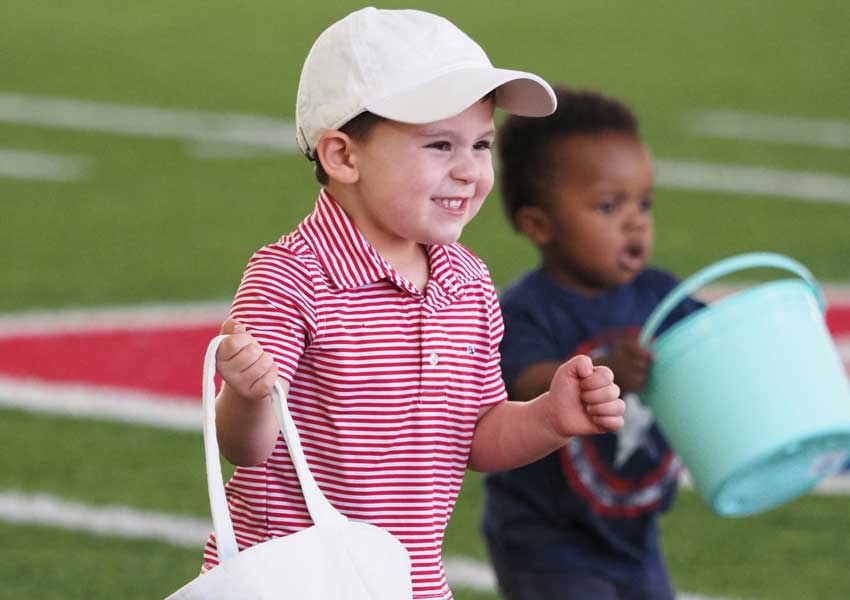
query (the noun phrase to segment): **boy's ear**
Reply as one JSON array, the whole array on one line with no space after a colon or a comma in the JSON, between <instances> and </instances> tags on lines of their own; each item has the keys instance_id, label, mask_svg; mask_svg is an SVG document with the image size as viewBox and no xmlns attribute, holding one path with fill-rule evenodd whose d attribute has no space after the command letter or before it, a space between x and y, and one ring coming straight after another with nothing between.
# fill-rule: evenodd
<instances>
[{"instance_id":1,"label":"boy's ear","mask_svg":"<svg viewBox=\"0 0 850 600\"><path fill-rule=\"evenodd\" d=\"M352 158L352 151L353 141L349 136L339 130L329 130L322 133L316 144L316 154L325 172L331 180L347 184L356 182L359 178L359 173Z\"/></svg>"},{"instance_id":2,"label":"boy's ear","mask_svg":"<svg viewBox=\"0 0 850 600\"><path fill-rule=\"evenodd\" d=\"M517 210L515 217L515 222L518 230L537 246L545 246L553 239L554 233L554 228L549 214L543 209L537 206L523 206Z\"/></svg>"}]
</instances>

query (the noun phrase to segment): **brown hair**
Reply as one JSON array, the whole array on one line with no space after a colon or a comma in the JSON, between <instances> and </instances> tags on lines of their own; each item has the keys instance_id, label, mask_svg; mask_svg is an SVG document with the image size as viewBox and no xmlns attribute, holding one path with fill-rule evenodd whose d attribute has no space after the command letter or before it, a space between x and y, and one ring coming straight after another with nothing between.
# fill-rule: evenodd
<instances>
[{"instance_id":1,"label":"brown hair","mask_svg":"<svg viewBox=\"0 0 850 600\"><path fill-rule=\"evenodd\" d=\"M573 136L584 135L600 135L613 132L639 137L639 125L635 114L620 100L592 90L576 90L563 87L555 87L558 105L554 114L541 118L522 117L513 115L507 117L499 128L496 147L499 153L500 167L500 188L503 207L511 223L516 227L516 215L522 206L541 206L548 196L551 179L551 153L554 142Z\"/></svg>"},{"instance_id":2,"label":"brown hair","mask_svg":"<svg viewBox=\"0 0 850 600\"><path fill-rule=\"evenodd\" d=\"M351 138L358 141L364 141L378 124L387 119L367 111L358 115L343 125L339 130L347 135ZM327 185L329 181L329 177L323 167L320 159L317 153L313 159L315 163L315 175L318 182L322 185Z\"/></svg>"}]
</instances>

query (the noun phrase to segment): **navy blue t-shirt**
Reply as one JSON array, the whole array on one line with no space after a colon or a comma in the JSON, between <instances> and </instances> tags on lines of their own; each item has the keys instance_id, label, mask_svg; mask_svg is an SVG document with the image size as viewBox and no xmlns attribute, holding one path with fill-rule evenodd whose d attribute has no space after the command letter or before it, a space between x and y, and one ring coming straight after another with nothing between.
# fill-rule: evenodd
<instances>
[{"instance_id":1,"label":"navy blue t-shirt","mask_svg":"<svg viewBox=\"0 0 850 600\"><path fill-rule=\"evenodd\" d=\"M657 538L656 515L671 506L681 465L645 408L628 397L626 426L620 432L572 438L565 447L530 465L509 471L492 473L485 478L486 492L482 527L495 558L504 564L540 572L581 569L626 582L641 580L656 569L664 569ZM625 335L635 336L653 309L677 283L673 275L648 267L631 283L602 296L588 297L567 290L539 269L524 275L502 293L500 300L506 329L501 346L503 376L509 389L518 375L537 362L563 361L579 352L593 357L607 353L610 342ZM688 298L668 317L659 332L704 305Z\"/></svg>"}]
</instances>

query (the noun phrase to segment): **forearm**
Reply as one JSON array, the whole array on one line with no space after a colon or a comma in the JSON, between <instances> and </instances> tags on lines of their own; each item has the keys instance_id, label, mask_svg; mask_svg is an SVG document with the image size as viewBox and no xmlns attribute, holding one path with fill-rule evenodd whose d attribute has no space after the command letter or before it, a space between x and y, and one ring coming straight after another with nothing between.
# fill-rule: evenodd
<instances>
[{"instance_id":1,"label":"forearm","mask_svg":"<svg viewBox=\"0 0 850 600\"><path fill-rule=\"evenodd\" d=\"M242 398L225 383L216 400L216 421L217 437L221 454L231 463L238 466L250 466L262 463L271 456L278 436L278 427L269 397L260 401Z\"/></svg>"},{"instance_id":2,"label":"forearm","mask_svg":"<svg viewBox=\"0 0 850 600\"><path fill-rule=\"evenodd\" d=\"M551 418L547 405L548 391L533 400L525 402L507 401L495 406L482 416L476 427L467 468L478 471L494 471L511 469L528 464L545 456L564 445L570 437L560 429L556 419Z\"/></svg>"}]
</instances>

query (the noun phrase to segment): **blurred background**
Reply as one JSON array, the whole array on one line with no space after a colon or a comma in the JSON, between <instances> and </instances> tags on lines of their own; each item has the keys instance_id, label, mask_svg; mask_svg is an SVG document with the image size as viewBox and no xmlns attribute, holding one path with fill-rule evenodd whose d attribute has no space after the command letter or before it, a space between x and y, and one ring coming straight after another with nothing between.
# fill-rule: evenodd
<instances>
[{"instance_id":1,"label":"blurred background","mask_svg":"<svg viewBox=\"0 0 850 600\"><path fill-rule=\"evenodd\" d=\"M322 29L363 4L343 1L139 2L5 0L0 6L0 343L0 598L157 598L197 575L208 514L197 403L203 347L224 316L247 260L256 248L291 230L312 207L318 190L310 165L295 149L292 125L298 76L308 49ZM850 362L850 84L849 5L841 0L625 2L568 1L508 2L467 1L374 2L382 8L420 8L446 16L480 43L497 66L533 71L553 83L599 89L632 105L657 162L656 247L652 262L683 277L719 258L746 251L777 251L803 262L827 288L833 307L829 322L841 350ZM837 492L812 494L762 516L726 520L711 513L686 489L662 524L666 556L678 588L692 596L777 599L850 598L850 498ZM457 600L495 599L477 532L480 479L469 475L444 546ZM535 265L535 252L505 223L496 191L461 240L487 262L498 287ZM773 277L772 273L748 272L746 280Z\"/></svg>"}]
</instances>

